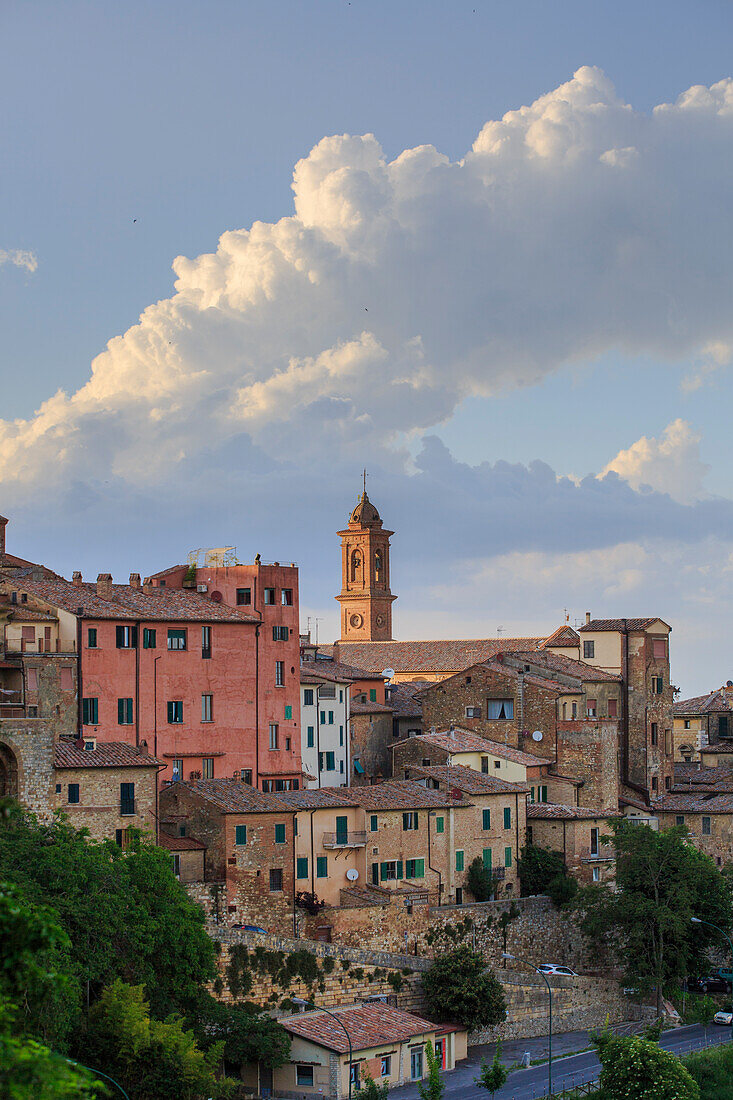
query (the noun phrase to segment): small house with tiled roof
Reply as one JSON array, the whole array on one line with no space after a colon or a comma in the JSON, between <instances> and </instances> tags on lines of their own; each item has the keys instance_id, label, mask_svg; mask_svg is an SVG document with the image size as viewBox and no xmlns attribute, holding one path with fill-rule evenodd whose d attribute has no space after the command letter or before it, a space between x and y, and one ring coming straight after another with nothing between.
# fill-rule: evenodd
<instances>
[{"instance_id":1,"label":"small house with tiled roof","mask_svg":"<svg viewBox=\"0 0 733 1100\"><path fill-rule=\"evenodd\" d=\"M562 853L567 870L582 884L606 882L613 879L615 872L615 854L612 845L603 839L611 834L610 823L624 815L615 807L594 807L548 803L534 803L527 806L527 843Z\"/></svg>"},{"instance_id":2,"label":"small house with tiled roof","mask_svg":"<svg viewBox=\"0 0 733 1100\"><path fill-rule=\"evenodd\" d=\"M733 742L733 682L729 681L726 685L700 696L674 701L674 735L675 761L689 762L699 761L701 747L712 748ZM714 754L708 753L709 759Z\"/></svg>"},{"instance_id":3,"label":"small house with tiled roof","mask_svg":"<svg viewBox=\"0 0 733 1100\"><path fill-rule=\"evenodd\" d=\"M653 806L661 828L684 826L688 837L695 846L712 858L719 868L733 862L733 790L723 791L699 789L685 792L676 790L666 795Z\"/></svg>"}]
</instances>

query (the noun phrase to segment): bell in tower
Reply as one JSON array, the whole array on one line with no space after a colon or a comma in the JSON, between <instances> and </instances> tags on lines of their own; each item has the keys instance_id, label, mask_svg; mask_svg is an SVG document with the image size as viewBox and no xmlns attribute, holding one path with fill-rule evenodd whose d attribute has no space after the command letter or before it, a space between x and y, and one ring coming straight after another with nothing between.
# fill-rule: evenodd
<instances>
[{"instance_id":1,"label":"bell in tower","mask_svg":"<svg viewBox=\"0 0 733 1100\"><path fill-rule=\"evenodd\" d=\"M392 641L392 604L397 597L390 592L389 559L391 531L384 530L379 513L368 497L365 487L356 506L350 515L347 528L338 532L342 547L342 590L336 598L341 606L341 642L372 641Z\"/></svg>"}]
</instances>

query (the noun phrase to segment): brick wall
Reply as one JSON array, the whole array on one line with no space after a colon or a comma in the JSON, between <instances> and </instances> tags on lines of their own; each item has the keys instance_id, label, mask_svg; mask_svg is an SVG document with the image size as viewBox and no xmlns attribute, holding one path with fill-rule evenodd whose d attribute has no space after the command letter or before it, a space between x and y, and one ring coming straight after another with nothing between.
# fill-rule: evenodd
<instances>
[{"instance_id":1,"label":"brick wall","mask_svg":"<svg viewBox=\"0 0 733 1100\"><path fill-rule=\"evenodd\" d=\"M54 721L47 719L19 719L0 719L0 752L9 773L11 782L9 793L17 797L22 804L43 820L50 821L52 814Z\"/></svg>"},{"instance_id":2,"label":"brick wall","mask_svg":"<svg viewBox=\"0 0 733 1100\"><path fill-rule=\"evenodd\" d=\"M371 777L392 778L392 768L393 718L391 712L356 713L352 712L349 723L350 729L352 769L352 785L369 784ZM357 758L364 770L364 776L354 771L353 762Z\"/></svg>"},{"instance_id":3,"label":"brick wall","mask_svg":"<svg viewBox=\"0 0 733 1100\"><path fill-rule=\"evenodd\" d=\"M643 632L632 632L629 636L628 674L629 748L629 777L631 781L648 790L652 798L664 796L667 781L673 778L673 697L668 656L655 658L653 654L653 637ZM652 677L662 677L663 689L661 694L652 693ZM653 743L653 723L656 727L656 744ZM656 790L653 782L656 778Z\"/></svg>"},{"instance_id":4,"label":"brick wall","mask_svg":"<svg viewBox=\"0 0 733 1100\"><path fill-rule=\"evenodd\" d=\"M605 808L618 806L618 766L619 724L615 719L561 721L557 725L557 762L556 769L560 774L568 775L583 781L583 786L578 789L578 805Z\"/></svg>"}]
</instances>

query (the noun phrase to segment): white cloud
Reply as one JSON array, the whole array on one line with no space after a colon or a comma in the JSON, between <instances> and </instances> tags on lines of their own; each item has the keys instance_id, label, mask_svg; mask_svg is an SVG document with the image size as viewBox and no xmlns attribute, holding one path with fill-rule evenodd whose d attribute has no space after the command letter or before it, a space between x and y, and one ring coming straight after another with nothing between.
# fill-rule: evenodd
<instances>
[{"instance_id":1,"label":"white cloud","mask_svg":"<svg viewBox=\"0 0 733 1100\"><path fill-rule=\"evenodd\" d=\"M703 481L710 467L701 461L699 447L701 436L693 432L688 422L678 418L667 426L660 438L643 436L627 449L620 451L598 476L602 478L610 472L616 473L636 490L650 488L669 495L680 502L689 503L705 496Z\"/></svg>"},{"instance_id":2,"label":"white cloud","mask_svg":"<svg viewBox=\"0 0 733 1100\"><path fill-rule=\"evenodd\" d=\"M733 168L733 81L692 89L646 116L622 102L604 73L585 66L569 81L531 104L486 124L463 159L453 163L429 145L407 150L389 162L374 135L325 137L294 169L294 214L222 234L216 253L174 260L175 294L146 308L138 324L114 339L93 362L91 379L76 394L57 393L27 420L0 421L0 481L22 493L102 471L131 483L159 483L187 462L235 440L249 460L248 442L275 463L294 460L316 441L323 466L369 452L388 464L397 440L441 422L467 397L535 383L566 363L588 360L611 348L679 361L733 344L729 182Z\"/></svg>"},{"instance_id":3,"label":"white cloud","mask_svg":"<svg viewBox=\"0 0 733 1100\"><path fill-rule=\"evenodd\" d=\"M28 250L12 250L0 249L0 265L9 264L23 268L30 273L34 273L37 269L38 265L38 261L36 255L32 252Z\"/></svg>"}]
</instances>

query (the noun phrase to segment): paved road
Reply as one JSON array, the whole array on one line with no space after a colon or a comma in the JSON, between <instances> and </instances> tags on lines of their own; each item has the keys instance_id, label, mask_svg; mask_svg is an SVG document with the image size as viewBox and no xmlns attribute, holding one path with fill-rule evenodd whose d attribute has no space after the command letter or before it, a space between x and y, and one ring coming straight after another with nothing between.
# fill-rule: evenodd
<instances>
[{"instance_id":1,"label":"paved road","mask_svg":"<svg viewBox=\"0 0 733 1100\"><path fill-rule=\"evenodd\" d=\"M558 1091L596 1080L600 1071L600 1064L594 1050L553 1060L553 1091ZM660 1046L681 1055L708 1045L731 1041L731 1029L711 1026L706 1033L700 1025L692 1025L665 1032L660 1039ZM495 1094L495 1100L535 1100L548 1095L548 1069L545 1063L525 1070L517 1070L511 1073L504 1088ZM445 1100L487 1100L488 1093L474 1083L481 1057L472 1053L468 1060L459 1064L457 1069L445 1075ZM390 1100L414 1100L418 1095L416 1084L390 1090ZM531 1049L536 1040L511 1045ZM562 1041L570 1037L557 1036L557 1048L562 1049ZM583 1033L572 1033L579 1038Z\"/></svg>"}]
</instances>

